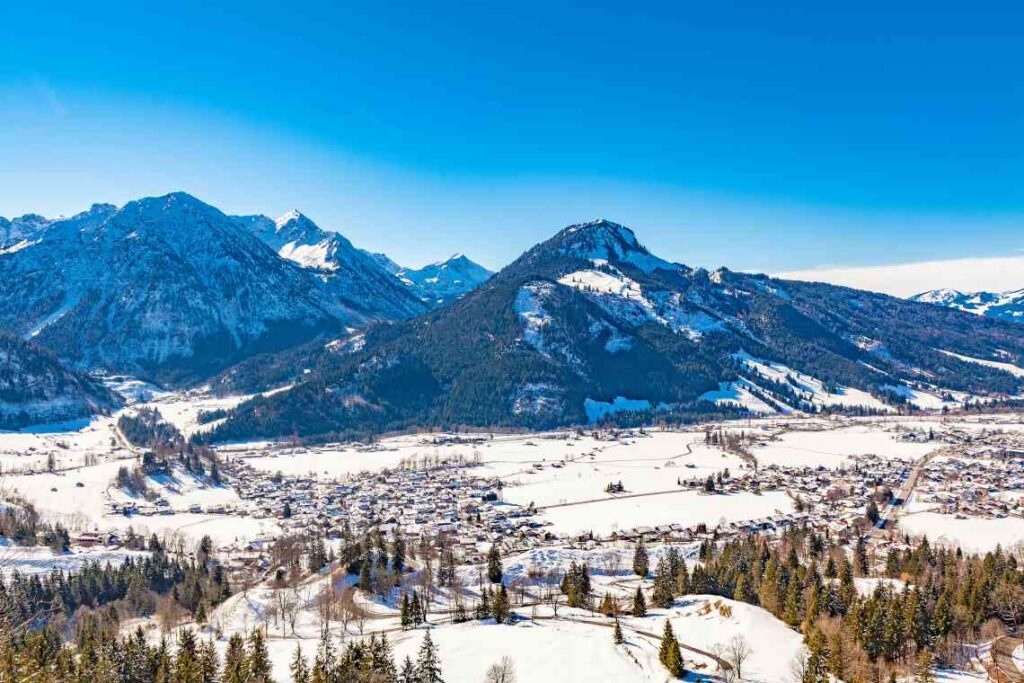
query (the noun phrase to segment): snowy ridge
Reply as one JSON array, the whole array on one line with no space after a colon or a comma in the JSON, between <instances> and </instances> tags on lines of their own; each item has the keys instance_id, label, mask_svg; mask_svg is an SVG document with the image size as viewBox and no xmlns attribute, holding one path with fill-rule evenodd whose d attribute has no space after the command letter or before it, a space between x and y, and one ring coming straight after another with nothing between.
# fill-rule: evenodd
<instances>
[{"instance_id":1,"label":"snowy ridge","mask_svg":"<svg viewBox=\"0 0 1024 683\"><path fill-rule=\"evenodd\" d=\"M952 289L935 289L912 296L909 300L951 308L981 316L1024 323L1024 288L1006 292L963 292Z\"/></svg>"},{"instance_id":2,"label":"snowy ridge","mask_svg":"<svg viewBox=\"0 0 1024 683\"><path fill-rule=\"evenodd\" d=\"M138 374L163 373L205 374L249 353L252 347L267 349L337 325L342 320L361 321L362 316L324 293L322 284L280 257L216 209L182 192L130 202L119 210L110 205L95 205L87 212L49 223L32 245L0 258L0 324L35 340L75 363ZM289 325L288 335L281 334L281 325Z\"/></svg>"},{"instance_id":3,"label":"snowy ridge","mask_svg":"<svg viewBox=\"0 0 1024 683\"><path fill-rule=\"evenodd\" d=\"M274 220L261 216L245 216L231 217L234 221L253 233L285 259L295 263L318 276L330 291L331 295L356 310L364 311L372 318L402 319L423 312L427 307L397 281L386 265L383 255L373 255L356 247L340 233L324 230L298 210L292 210Z\"/></svg>"},{"instance_id":4,"label":"snowy ridge","mask_svg":"<svg viewBox=\"0 0 1024 683\"><path fill-rule=\"evenodd\" d=\"M445 260L430 264L419 269L399 268L395 273L396 277L415 292L423 300L434 305L442 305L458 298L487 281L493 273L459 252Z\"/></svg>"}]
</instances>

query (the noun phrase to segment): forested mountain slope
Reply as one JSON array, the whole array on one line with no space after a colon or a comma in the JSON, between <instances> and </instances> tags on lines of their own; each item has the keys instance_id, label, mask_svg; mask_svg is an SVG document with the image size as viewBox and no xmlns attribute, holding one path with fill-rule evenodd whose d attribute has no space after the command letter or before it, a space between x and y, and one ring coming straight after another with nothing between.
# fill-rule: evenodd
<instances>
[{"instance_id":1,"label":"forested mountain slope","mask_svg":"<svg viewBox=\"0 0 1024 683\"><path fill-rule=\"evenodd\" d=\"M1016 326L883 295L821 284L784 281L722 269L711 272L668 262L647 251L628 228L604 220L569 227L532 249L470 294L433 313L403 323L376 325L323 346L311 346L281 361L243 364L218 380L222 388L255 388L264 383L297 381L291 390L242 405L214 434L214 438L379 431L414 426L497 426L538 428L583 423L626 411L680 420L723 410L787 411L850 410L882 412L926 396L940 404L970 395L1011 395L1020 392L1020 377L982 362L1024 363L1024 330Z\"/></svg>"}]
</instances>

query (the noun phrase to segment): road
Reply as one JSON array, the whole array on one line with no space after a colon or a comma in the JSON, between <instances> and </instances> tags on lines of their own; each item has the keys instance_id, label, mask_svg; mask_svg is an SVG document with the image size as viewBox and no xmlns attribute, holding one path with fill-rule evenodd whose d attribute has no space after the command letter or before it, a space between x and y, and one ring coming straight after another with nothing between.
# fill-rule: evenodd
<instances>
[{"instance_id":1,"label":"road","mask_svg":"<svg viewBox=\"0 0 1024 683\"><path fill-rule=\"evenodd\" d=\"M925 467L935 457L946 452L947 448L938 448L926 454L913 463L910 474L899 491L894 497L892 501L899 501L898 506L892 503L888 506L878 522L871 530L871 537L878 538L883 530L891 526L895 522L909 500Z\"/></svg>"}]
</instances>

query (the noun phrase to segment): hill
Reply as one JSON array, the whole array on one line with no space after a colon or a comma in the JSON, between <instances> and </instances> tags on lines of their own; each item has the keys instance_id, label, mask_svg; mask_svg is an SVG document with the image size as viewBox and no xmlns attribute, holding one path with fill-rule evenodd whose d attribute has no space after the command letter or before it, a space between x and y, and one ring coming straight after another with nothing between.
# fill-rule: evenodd
<instances>
[{"instance_id":1,"label":"hill","mask_svg":"<svg viewBox=\"0 0 1024 683\"><path fill-rule=\"evenodd\" d=\"M59 422L85 417L110 410L119 406L119 400L96 380L66 368L48 351L9 334L0 332L0 429L16 429L36 424Z\"/></svg>"},{"instance_id":2,"label":"hill","mask_svg":"<svg viewBox=\"0 0 1024 683\"><path fill-rule=\"evenodd\" d=\"M290 390L242 404L212 438L380 432L414 426L457 426L543 428L605 420L691 419L726 412L852 411L885 412L904 405L939 406L973 396L1005 396L1020 393L1020 377L986 363L997 361L1024 365L1024 328L874 293L821 284L779 280L721 269L711 272L671 263L650 253L627 227L603 220L568 227L529 251L478 288L442 309L403 323L376 325L328 344L311 346L279 362L246 363L218 381L221 388L258 387L261 383L298 382Z\"/></svg>"}]
</instances>

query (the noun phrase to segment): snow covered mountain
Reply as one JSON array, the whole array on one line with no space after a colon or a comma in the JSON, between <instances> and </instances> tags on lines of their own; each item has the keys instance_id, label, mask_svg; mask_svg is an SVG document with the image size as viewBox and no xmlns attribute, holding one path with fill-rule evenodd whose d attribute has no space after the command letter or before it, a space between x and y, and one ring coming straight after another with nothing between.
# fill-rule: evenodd
<instances>
[{"instance_id":1,"label":"snow covered mountain","mask_svg":"<svg viewBox=\"0 0 1024 683\"><path fill-rule=\"evenodd\" d=\"M394 275L403 269L403 268L384 253L364 251L364 253L372 259L386 271Z\"/></svg>"},{"instance_id":2,"label":"snow covered mountain","mask_svg":"<svg viewBox=\"0 0 1024 683\"><path fill-rule=\"evenodd\" d=\"M210 375L252 354L285 348L323 333L365 321L370 313L337 299L320 278L282 258L220 211L182 192L130 202L121 208L99 204L74 217L49 222L23 246L0 253L0 326L43 345L78 367L96 367L168 381L190 381Z\"/></svg>"},{"instance_id":3,"label":"snow covered mountain","mask_svg":"<svg viewBox=\"0 0 1024 683\"><path fill-rule=\"evenodd\" d=\"M398 278L416 291L420 297L434 305L442 305L458 298L485 282L493 273L461 254L455 254L446 260L427 265L419 269L400 269L395 273Z\"/></svg>"},{"instance_id":4,"label":"snow covered mountain","mask_svg":"<svg viewBox=\"0 0 1024 683\"><path fill-rule=\"evenodd\" d=\"M34 214L29 214L8 220L0 215L0 252L22 248L46 228L50 221L44 217Z\"/></svg>"},{"instance_id":5,"label":"snow covered mountain","mask_svg":"<svg viewBox=\"0 0 1024 683\"><path fill-rule=\"evenodd\" d=\"M82 374L70 370L49 352L38 346L8 334L0 333L0 429L14 429L34 424L58 422L84 417L116 408L120 401L98 382Z\"/></svg>"},{"instance_id":6,"label":"snow covered mountain","mask_svg":"<svg viewBox=\"0 0 1024 683\"><path fill-rule=\"evenodd\" d=\"M372 317L395 319L407 318L425 311L427 306L396 279L393 272L383 267L379 258L353 246L351 242L339 233L323 230L299 211L293 210L275 220L262 215L231 217L237 223L245 227L284 258L317 275L325 284L333 296L351 308L361 311Z\"/></svg>"},{"instance_id":7,"label":"snow covered mountain","mask_svg":"<svg viewBox=\"0 0 1024 683\"><path fill-rule=\"evenodd\" d=\"M975 316L878 294L818 283L786 281L721 269L711 272L675 264L651 254L627 227L603 220L567 227L455 302L413 320L359 331L316 349L235 367L222 386L252 390L286 381L297 383L292 389L240 406L214 437L376 433L415 425L543 427L587 423L605 418L683 421L751 412L830 411L890 412L908 405L937 408L968 396L1012 396L1024 390L1024 330Z\"/></svg>"},{"instance_id":8,"label":"snow covered mountain","mask_svg":"<svg viewBox=\"0 0 1024 683\"><path fill-rule=\"evenodd\" d=\"M971 292L967 293L952 289L935 289L912 296L909 300L942 306L995 319L1016 322L1024 322L1024 289L1001 293L995 292Z\"/></svg>"}]
</instances>

